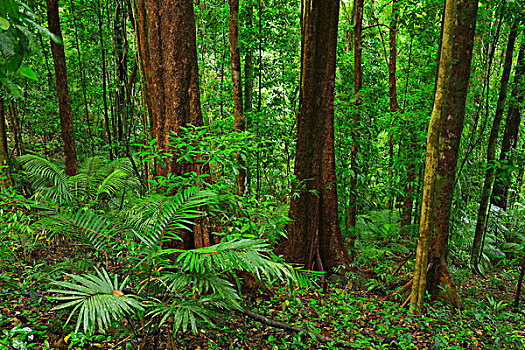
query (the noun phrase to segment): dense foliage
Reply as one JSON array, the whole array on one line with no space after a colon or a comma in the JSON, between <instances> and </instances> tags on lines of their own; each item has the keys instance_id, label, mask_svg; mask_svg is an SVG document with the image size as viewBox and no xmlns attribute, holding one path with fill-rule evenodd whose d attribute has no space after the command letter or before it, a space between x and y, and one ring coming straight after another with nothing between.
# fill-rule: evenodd
<instances>
[{"instance_id":1,"label":"dense foliage","mask_svg":"<svg viewBox=\"0 0 525 350\"><path fill-rule=\"evenodd\" d=\"M409 316L392 295L412 277L423 186L427 130L433 106L444 2L432 0L417 2L399 1L397 32L397 95L400 111L389 110L389 29L392 22L391 1L365 2L363 20L363 86L358 107L354 87L354 47L355 3L340 0L335 81L335 152L339 224L352 261L332 275L302 269L274 253L274 247L286 234L290 203L301 192L294 173L297 122L301 100L302 1L250 0L240 1L239 30L246 131L235 129L230 50L228 46L229 5L227 1L194 0L200 97L204 126L184 125L170 135L169 151L157 147L146 82L139 52L137 0L60 0L61 39L47 30L46 1L0 0L0 227L1 345L18 348L130 348L232 348L297 349L345 346L364 348L525 348L523 303L518 296L525 263L525 222L523 100L525 94L523 5L518 1L486 1L479 4L468 94L453 195L447 263L467 310L455 310L442 301L428 300L424 317ZM76 150L79 162L78 172L70 177L66 171L51 43L64 44ZM509 194L504 208L490 203L481 242L480 267L469 265L487 167L496 170L492 182L505 184ZM487 161L487 151L497 106L508 39L514 22L518 25L503 121L495 144L496 160ZM267 328L254 320L242 321L254 310L301 330L292 334ZM156 164L193 164L206 171L155 176ZM519 134L509 152L501 151L512 111L518 113ZM246 193L236 194L236 176L246 168ZM189 234L202 241L189 247L181 245ZM356 198L357 221L351 224L352 198Z\"/></svg>"}]
</instances>

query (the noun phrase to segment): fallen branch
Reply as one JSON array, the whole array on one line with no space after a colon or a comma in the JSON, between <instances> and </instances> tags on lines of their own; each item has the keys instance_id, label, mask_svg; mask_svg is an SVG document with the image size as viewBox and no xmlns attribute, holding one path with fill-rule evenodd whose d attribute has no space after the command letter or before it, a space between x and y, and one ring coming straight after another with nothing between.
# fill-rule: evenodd
<instances>
[{"instance_id":1,"label":"fallen branch","mask_svg":"<svg viewBox=\"0 0 525 350\"><path fill-rule=\"evenodd\" d=\"M333 343L330 345L342 348L355 348L356 346L350 343L342 341L338 341L330 337L324 336L316 333L307 329L299 327L283 322L274 320L269 318L265 316L244 308L240 310L235 310L262 323L269 326L281 329L294 331L295 332L302 332L307 334L311 336L317 340L323 343Z\"/></svg>"}]
</instances>

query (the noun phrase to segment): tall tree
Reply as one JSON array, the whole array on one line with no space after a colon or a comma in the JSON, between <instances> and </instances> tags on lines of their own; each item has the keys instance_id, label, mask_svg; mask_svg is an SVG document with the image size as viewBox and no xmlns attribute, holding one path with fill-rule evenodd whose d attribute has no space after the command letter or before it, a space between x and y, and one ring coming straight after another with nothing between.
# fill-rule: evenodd
<instances>
[{"instance_id":1,"label":"tall tree","mask_svg":"<svg viewBox=\"0 0 525 350\"><path fill-rule=\"evenodd\" d=\"M349 264L350 258L344 246L339 225L335 170L334 129L334 94L336 51L339 5L339 1L305 0L304 13L302 79L300 98L300 111L297 122L297 139L295 169L296 180L293 184L293 192L299 194L292 196L289 213L291 220L287 226L288 238L280 240L277 251L282 253L288 261L302 264L305 268L331 272L336 266Z\"/></svg>"},{"instance_id":2,"label":"tall tree","mask_svg":"<svg viewBox=\"0 0 525 350\"><path fill-rule=\"evenodd\" d=\"M525 97L525 42L522 42L518 56L514 79L513 90L511 95L502 145L499 159L501 163L508 162L510 158L511 153L517 146L518 135L521 118L521 112L523 101ZM504 209L507 209L507 201L510 182L510 174L506 173L501 169L495 181L494 190L492 196L492 203ZM511 167L506 168L511 169Z\"/></svg>"},{"instance_id":3,"label":"tall tree","mask_svg":"<svg viewBox=\"0 0 525 350\"><path fill-rule=\"evenodd\" d=\"M499 131L503 115L507 92L507 88L511 70L514 49L517 33L517 21L515 20L510 31L506 51L504 65L499 92L499 96L487 148L487 167L485 173L484 185L482 191L480 205L478 211L477 220L470 263L472 267L477 270L480 255L482 248L482 238L485 231L489 213L489 206L495 177L494 164Z\"/></svg>"},{"instance_id":4,"label":"tall tree","mask_svg":"<svg viewBox=\"0 0 525 350\"><path fill-rule=\"evenodd\" d=\"M234 110L234 117L235 131L240 132L244 132L246 129L246 124L243 107L243 88L241 74L240 43L239 40L239 0L228 0L229 6L229 39L232 79ZM236 157L239 168L236 176L237 188L237 194L242 196L245 192L245 185L246 177L245 162L240 154L237 154Z\"/></svg>"},{"instance_id":5,"label":"tall tree","mask_svg":"<svg viewBox=\"0 0 525 350\"><path fill-rule=\"evenodd\" d=\"M169 146L171 133L180 133L180 128L190 125L199 127L203 125L203 121L200 102L199 84L196 42L196 31L193 4L192 0L137 0L135 9L136 31L140 48L140 55L143 72L146 82L147 96L146 101L151 114L152 122L152 137L157 139L156 144L160 151L170 153L176 151ZM169 158L165 163L157 161L155 168L157 176L180 176L190 173L202 174L203 168L198 162L188 163L181 163ZM190 248L210 245L210 240L208 235L195 228L192 233L188 232L183 235L184 248Z\"/></svg>"},{"instance_id":6,"label":"tall tree","mask_svg":"<svg viewBox=\"0 0 525 350\"><path fill-rule=\"evenodd\" d=\"M415 268L410 299L410 309L413 314L420 314L426 289L429 245L431 234L433 206L433 200L436 181L436 175L438 163L438 157L439 135L443 109L448 86L453 39L453 35L456 5L456 0L446 0L443 24L443 31L438 74L433 109L428 129L426 161L421 208L421 213L419 231L419 237L416 254Z\"/></svg>"},{"instance_id":7,"label":"tall tree","mask_svg":"<svg viewBox=\"0 0 525 350\"><path fill-rule=\"evenodd\" d=\"M66 173L71 176L76 174L78 169L78 165L73 125L73 114L69 94L65 54L60 25L58 0L46 0L47 8L47 15L49 30L61 40L60 44L51 39L51 46L55 70L55 75L56 87L59 105L59 112L61 128L61 133L65 155Z\"/></svg>"},{"instance_id":8,"label":"tall tree","mask_svg":"<svg viewBox=\"0 0 525 350\"><path fill-rule=\"evenodd\" d=\"M462 308L462 303L450 274L447 264L448 246L450 226L450 220L460 143L464 125L465 108L470 78L473 46L475 33L478 4L478 0L457 0L457 12L454 30L454 41L452 49L452 59L447 98L444 107L439 140L439 151L433 202L433 209L429 264L426 288L434 298L443 297L452 305L458 308Z\"/></svg>"},{"instance_id":9,"label":"tall tree","mask_svg":"<svg viewBox=\"0 0 525 350\"><path fill-rule=\"evenodd\" d=\"M357 159L358 147L357 143L359 136L359 131L361 115L362 93L363 78L362 65L362 28L364 5L364 0L356 0L354 5L355 9L354 38L354 109L353 116L354 136L352 140L352 145L350 159L350 166L353 173L350 180L349 210L348 217L348 226L355 230L357 211ZM349 247L355 239L355 233L351 234Z\"/></svg>"},{"instance_id":10,"label":"tall tree","mask_svg":"<svg viewBox=\"0 0 525 350\"><path fill-rule=\"evenodd\" d=\"M162 151L169 151L169 137L172 132L178 133L181 126L193 125L202 127L203 121L200 100L196 43L196 31L193 4L192 0L138 0L136 12L137 28L139 39L141 61L147 83L148 102L152 120L152 137L157 139L157 148ZM165 176L170 173L176 176L180 176L193 171L200 173L200 169L196 163L178 163L174 160L165 163L156 162L156 175Z\"/></svg>"}]
</instances>

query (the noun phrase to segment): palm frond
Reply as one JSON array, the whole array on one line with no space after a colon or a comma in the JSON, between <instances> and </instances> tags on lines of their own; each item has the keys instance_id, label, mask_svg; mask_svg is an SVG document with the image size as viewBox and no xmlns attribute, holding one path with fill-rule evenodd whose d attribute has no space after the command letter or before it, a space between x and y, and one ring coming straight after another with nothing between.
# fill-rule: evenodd
<instances>
[{"instance_id":1,"label":"palm frond","mask_svg":"<svg viewBox=\"0 0 525 350\"><path fill-rule=\"evenodd\" d=\"M73 196L68 185L68 178L63 169L47 159L34 155L27 154L18 158L24 170L28 172L29 178L32 183L34 190L44 197L54 202L67 202L71 200Z\"/></svg>"},{"instance_id":2,"label":"palm frond","mask_svg":"<svg viewBox=\"0 0 525 350\"><path fill-rule=\"evenodd\" d=\"M191 272L202 273L209 271L223 272L235 270L243 270L256 274L259 279L265 278L270 280L277 279L288 279L297 280L295 271L291 266L274 261L263 254L270 251L269 245L265 240L255 239L238 239L230 241L223 242L213 246L189 250L170 249L158 254L169 254L173 253L178 254L177 260L182 266L182 270Z\"/></svg>"},{"instance_id":3,"label":"palm frond","mask_svg":"<svg viewBox=\"0 0 525 350\"><path fill-rule=\"evenodd\" d=\"M39 213L42 217L36 224L41 227L45 227L52 237L52 235L70 233L76 234L81 240L91 245L98 251L110 242L112 227L107 221L106 217L95 213L92 209L86 208L81 209L66 211L60 211L48 214Z\"/></svg>"},{"instance_id":4,"label":"palm frond","mask_svg":"<svg viewBox=\"0 0 525 350\"><path fill-rule=\"evenodd\" d=\"M53 310L57 310L67 308L73 308L68 320L68 322L78 309L78 312L76 328L77 332L82 324L84 332L93 332L96 327L103 329L109 327L111 319L118 319L139 310L144 310L142 303L131 295L124 295L121 290L126 286L127 278L121 283L119 283L116 274L112 280L104 268L102 271L96 270L97 275L87 274L82 276L65 274L75 282L67 282L57 281L53 284L63 289L55 289L51 291L63 295L56 298L65 302L53 308Z\"/></svg>"},{"instance_id":5,"label":"palm frond","mask_svg":"<svg viewBox=\"0 0 525 350\"><path fill-rule=\"evenodd\" d=\"M237 308L241 305L239 303L240 297L236 290L231 282L224 278L221 278L217 272L213 271L208 271L201 273L197 272L189 273L171 273L164 276L160 279L169 287L167 288L173 292L179 292L189 287L187 286L193 286L193 289L199 294L212 292L225 302L228 306Z\"/></svg>"},{"instance_id":6,"label":"palm frond","mask_svg":"<svg viewBox=\"0 0 525 350\"><path fill-rule=\"evenodd\" d=\"M157 302L149 304L153 310L147 314L151 317L162 316L162 317L159 323L161 326L169 317L173 317L173 331L176 332L181 328L184 333L188 329L189 324L195 334L197 331L197 317L209 323L210 323L209 317L216 315L210 308L212 306L219 307L223 306L222 302L214 295L209 296L205 296L198 299L192 299L175 302L168 304Z\"/></svg>"},{"instance_id":7,"label":"palm frond","mask_svg":"<svg viewBox=\"0 0 525 350\"><path fill-rule=\"evenodd\" d=\"M99 183L102 182L107 175L104 169L105 162L104 157L96 156L86 159L80 166L77 175L70 177L70 186L77 197L93 197L96 193L97 188Z\"/></svg>"},{"instance_id":8,"label":"palm frond","mask_svg":"<svg viewBox=\"0 0 525 350\"><path fill-rule=\"evenodd\" d=\"M126 188L128 183L129 175L118 169L116 169L108 175L98 186L96 193L97 196L105 193L111 196Z\"/></svg>"},{"instance_id":9,"label":"palm frond","mask_svg":"<svg viewBox=\"0 0 525 350\"><path fill-rule=\"evenodd\" d=\"M192 220L203 215L199 208L212 202L216 196L213 192L208 191L204 191L197 187L191 187L173 196L167 196L156 194L147 196L141 200L132 208L127 213L128 219L127 221L135 233L148 247L152 248L158 245L163 238L168 234L175 237L182 230L189 230L194 223Z\"/></svg>"}]
</instances>

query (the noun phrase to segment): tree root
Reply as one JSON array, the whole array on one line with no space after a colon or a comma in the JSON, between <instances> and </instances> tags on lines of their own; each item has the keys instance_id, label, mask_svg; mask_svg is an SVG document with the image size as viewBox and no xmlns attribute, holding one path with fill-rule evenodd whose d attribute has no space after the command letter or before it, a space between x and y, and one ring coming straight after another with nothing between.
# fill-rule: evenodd
<instances>
[{"instance_id":1,"label":"tree root","mask_svg":"<svg viewBox=\"0 0 525 350\"><path fill-rule=\"evenodd\" d=\"M434 297L442 299L444 302L453 307L461 310L465 308L457 291L457 289L447 266L443 266L441 269L439 278L438 293L434 287L434 291L428 289L431 288L427 280L427 288L431 293L433 292ZM392 300L396 300L398 296L405 299L404 300L400 307L404 307L409 303L413 280L412 279L396 291L385 299ZM427 268L427 272L435 268L431 262ZM427 277L431 274L427 273Z\"/></svg>"},{"instance_id":2,"label":"tree root","mask_svg":"<svg viewBox=\"0 0 525 350\"><path fill-rule=\"evenodd\" d=\"M342 341L338 341L330 337L324 336L316 333L307 329L299 327L283 322L274 320L269 318L265 316L244 308L240 310L236 310L244 315L254 319L268 326L291 331L298 332L302 332L307 334L313 337L318 341L324 343L332 343L331 346L342 348L355 348L356 346L350 343Z\"/></svg>"}]
</instances>

